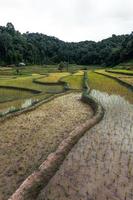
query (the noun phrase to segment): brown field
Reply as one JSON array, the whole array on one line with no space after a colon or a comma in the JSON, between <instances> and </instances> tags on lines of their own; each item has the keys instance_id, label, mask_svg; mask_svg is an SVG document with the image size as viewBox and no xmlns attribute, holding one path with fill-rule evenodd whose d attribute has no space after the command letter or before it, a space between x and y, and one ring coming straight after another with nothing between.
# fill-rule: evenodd
<instances>
[{"instance_id":1,"label":"brown field","mask_svg":"<svg viewBox=\"0 0 133 200\"><path fill-rule=\"evenodd\" d=\"M26 177L30 174L45 160L49 153L55 150L61 141L68 136L69 132L73 130L77 125L84 122L87 118L92 116L92 112L91 108L87 105L83 104L80 100L81 93L72 93L57 98L52 101L42 105L35 110L21 115L8 120L0 124L0 175L0 200L4 200L12 194L18 187Z\"/></svg>"}]
</instances>

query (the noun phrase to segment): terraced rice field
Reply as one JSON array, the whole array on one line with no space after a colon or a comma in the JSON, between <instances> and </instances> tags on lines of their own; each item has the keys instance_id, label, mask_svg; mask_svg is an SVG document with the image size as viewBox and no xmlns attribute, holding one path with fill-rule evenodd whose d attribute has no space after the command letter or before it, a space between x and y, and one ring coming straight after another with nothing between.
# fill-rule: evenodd
<instances>
[{"instance_id":1,"label":"terraced rice field","mask_svg":"<svg viewBox=\"0 0 133 200\"><path fill-rule=\"evenodd\" d=\"M112 79L113 78L109 78L101 74L97 74L93 72L88 72L89 84L89 85L91 89L95 89L100 91L102 92L106 92L110 95L116 94L114 95L121 95L119 96L123 97L131 103L133 103L133 92L127 88L118 83L117 81Z\"/></svg>"},{"instance_id":2,"label":"terraced rice field","mask_svg":"<svg viewBox=\"0 0 133 200\"><path fill-rule=\"evenodd\" d=\"M119 74L123 74L128 75L126 74L130 75L133 75L133 70L129 70L119 69L109 69L108 72L118 73Z\"/></svg>"},{"instance_id":3,"label":"terraced rice field","mask_svg":"<svg viewBox=\"0 0 133 200\"><path fill-rule=\"evenodd\" d=\"M59 73L50 73L48 76L39 78L36 80L41 83L58 83L58 81L63 77L68 76L71 74L67 72L62 72L64 73L61 72Z\"/></svg>"},{"instance_id":4,"label":"terraced rice field","mask_svg":"<svg viewBox=\"0 0 133 200\"><path fill-rule=\"evenodd\" d=\"M37 199L38 200L126 200L133 200L133 186L132 182L133 172L132 168L133 160L133 123L133 93L125 87L121 85L116 81L101 74L97 74L88 70L89 85L92 90L91 95L97 99L102 104L105 109L105 115L103 120L89 131L85 135L75 146L70 153L59 170L49 183L47 187L42 190ZM51 152L55 150L61 141L68 136L69 132L87 119L92 117L92 110L88 105L82 104L80 100L81 93L72 93L57 98L52 101L41 106L35 110L18 116L1 123L0 128L0 159L0 200L5 200L14 192L27 176L33 172L46 158ZM82 90L83 82L83 70L76 73L70 74L66 72L53 74L52 73L48 76L36 74L16 78L17 83L11 78L0 79L0 84L4 84L8 86L15 86L24 87L40 91L40 94L34 94L35 99L43 98L47 94L46 98L52 95L46 92L54 90L61 91L55 84L56 89L46 85L46 89L42 83L50 82L57 83L59 80L67 82L72 90ZM23 105L29 104L30 99L26 97L22 99L0 103L0 109L11 106L14 101L17 106L23 101ZM41 81L41 84L34 83L33 80ZM9 96L16 98L15 93Z\"/></svg>"},{"instance_id":5,"label":"terraced rice field","mask_svg":"<svg viewBox=\"0 0 133 200\"><path fill-rule=\"evenodd\" d=\"M38 196L37 200L82 200L133 200L133 180L132 182L133 174L133 122L133 104L131 104L122 97L115 95L109 95L106 93L92 90L91 95L100 101L103 106L106 110L105 115L102 121L85 134L75 146L69 154L60 169L56 174L51 180L45 189L41 191L40 195Z\"/></svg>"},{"instance_id":6,"label":"terraced rice field","mask_svg":"<svg viewBox=\"0 0 133 200\"><path fill-rule=\"evenodd\" d=\"M23 92L20 90L10 89L4 88L0 88L0 103L4 102L9 101L20 98L22 99L23 98L28 98L32 96L34 94L31 92L27 91L23 91Z\"/></svg>"},{"instance_id":7,"label":"terraced rice field","mask_svg":"<svg viewBox=\"0 0 133 200\"><path fill-rule=\"evenodd\" d=\"M103 70L97 70L95 71L101 74L106 75L107 75L107 76L116 78L132 86L133 86L133 72L128 70L111 70L107 71ZM118 73L113 73L116 71ZM129 75L127 75L128 72Z\"/></svg>"},{"instance_id":8,"label":"terraced rice field","mask_svg":"<svg viewBox=\"0 0 133 200\"><path fill-rule=\"evenodd\" d=\"M14 77L10 76L0 76L0 113L7 113L11 111L9 110L21 109L25 104L26 106L26 102L30 102L39 101L47 98L57 93L65 92L64 91L64 86L58 83L59 80L66 81L70 82L71 89L82 89L82 81L83 71L79 71L73 75L67 72L57 73L51 73L47 75L34 74L25 76L18 76ZM34 94L38 92L41 94ZM49 83L54 83L50 85L49 84ZM29 91L24 91L27 89Z\"/></svg>"},{"instance_id":9,"label":"terraced rice field","mask_svg":"<svg viewBox=\"0 0 133 200\"><path fill-rule=\"evenodd\" d=\"M36 102L41 101L53 96L52 94L38 94L40 95L36 95L26 98L28 97L24 98L18 99L5 102L1 103L0 104L0 112L3 113L9 113L12 109L15 110L19 110L23 108L25 108L31 106L33 102Z\"/></svg>"},{"instance_id":10,"label":"terraced rice field","mask_svg":"<svg viewBox=\"0 0 133 200\"><path fill-rule=\"evenodd\" d=\"M64 89L63 85L49 85L45 84L45 85L37 83L37 81L35 84L34 80L40 80L47 79L49 78L45 75L33 74L29 76L21 76L17 77L7 76L6 78L2 76L1 75L0 82L0 112L4 113L10 111L10 109L19 109L23 107L23 104L28 101L39 101L57 93L60 93L64 91ZM55 77L51 73L50 80L54 82L56 78L56 81L70 73L63 73L57 73L56 72ZM35 94L35 93L39 93L40 94ZM24 90L28 89L27 90L27 91ZM11 101L13 102L8 102Z\"/></svg>"},{"instance_id":11,"label":"terraced rice field","mask_svg":"<svg viewBox=\"0 0 133 200\"><path fill-rule=\"evenodd\" d=\"M79 72L73 74L69 76L67 76L63 78L61 78L61 80L68 83L70 88L73 89L80 89L81 91L82 87L82 81L84 72L83 71L79 71Z\"/></svg>"},{"instance_id":12,"label":"terraced rice field","mask_svg":"<svg viewBox=\"0 0 133 200\"><path fill-rule=\"evenodd\" d=\"M61 141L68 136L69 132L73 130L76 126L84 122L88 118L92 116L92 112L88 105L81 103L80 98L81 94L77 93L72 93L74 94L69 94L59 97L52 101L41 106L35 110L31 112L26 113L8 120L0 124L0 181L0 199L3 200L7 199L17 188L27 176L33 172L46 158L48 154L55 150Z\"/></svg>"},{"instance_id":13,"label":"terraced rice field","mask_svg":"<svg viewBox=\"0 0 133 200\"><path fill-rule=\"evenodd\" d=\"M53 92L56 88L56 86L44 86L33 82L34 79L38 79L46 76L44 75L41 76L37 74L32 74L31 76L17 77L16 79L0 80L0 86L9 86L21 88L25 88L33 90L37 90L41 92L47 92L53 90ZM61 86L57 86L57 90L61 90L62 88Z\"/></svg>"}]
</instances>

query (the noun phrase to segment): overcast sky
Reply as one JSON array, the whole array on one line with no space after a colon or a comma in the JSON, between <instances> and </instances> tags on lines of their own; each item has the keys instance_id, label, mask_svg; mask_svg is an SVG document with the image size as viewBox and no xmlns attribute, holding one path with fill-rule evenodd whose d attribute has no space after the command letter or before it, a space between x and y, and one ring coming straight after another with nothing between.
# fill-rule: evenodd
<instances>
[{"instance_id":1,"label":"overcast sky","mask_svg":"<svg viewBox=\"0 0 133 200\"><path fill-rule=\"evenodd\" d=\"M0 0L0 25L6 25L7 22L12 22L17 30L21 32L27 32L25 31L34 32L39 32L57 37L62 40L67 41L74 41L93 40L98 41L108 37L114 34L122 34L129 33L133 31L133 0Z\"/></svg>"}]
</instances>

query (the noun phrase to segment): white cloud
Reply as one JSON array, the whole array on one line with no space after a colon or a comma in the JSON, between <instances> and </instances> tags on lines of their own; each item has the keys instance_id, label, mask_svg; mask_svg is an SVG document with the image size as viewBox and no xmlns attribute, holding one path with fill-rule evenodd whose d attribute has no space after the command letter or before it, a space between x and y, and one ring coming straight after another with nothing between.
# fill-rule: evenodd
<instances>
[{"instance_id":1,"label":"white cloud","mask_svg":"<svg viewBox=\"0 0 133 200\"><path fill-rule=\"evenodd\" d=\"M133 12L133 0L0 0L0 25L4 25L8 22L12 22L19 31L24 32L28 31L33 32L41 32L45 34L52 35L66 41L94 40L100 40L107 37L111 36L113 34L123 34L132 32Z\"/></svg>"}]
</instances>

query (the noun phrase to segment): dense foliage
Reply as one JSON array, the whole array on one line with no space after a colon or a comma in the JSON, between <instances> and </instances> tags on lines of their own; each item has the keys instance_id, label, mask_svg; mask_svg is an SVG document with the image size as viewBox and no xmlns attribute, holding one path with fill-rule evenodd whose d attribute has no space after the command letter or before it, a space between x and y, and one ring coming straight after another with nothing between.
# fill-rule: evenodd
<instances>
[{"instance_id":1,"label":"dense foliage","mask_svg":"<svg viewBox=\"0 0 133 200\"><path fill-rule=\"evenodd\" d=\"M100 64L106 66L118 64L120 62L133 58L133 34L127 35L123 35L119 36L113 35L109 38L98 42L90 41L76 42L78 43L70 42L64 42L54 37L51 37L43 34L37 33L28 33L22 34L18 31L16 31L12 23L8 23L5 27L0 25L0 65L13 64L17 64L20 62L24 62L27 64L49 64L60 63L61 61L66 62L86 65L91 64Z\"/></svg>"}]
</instances>

